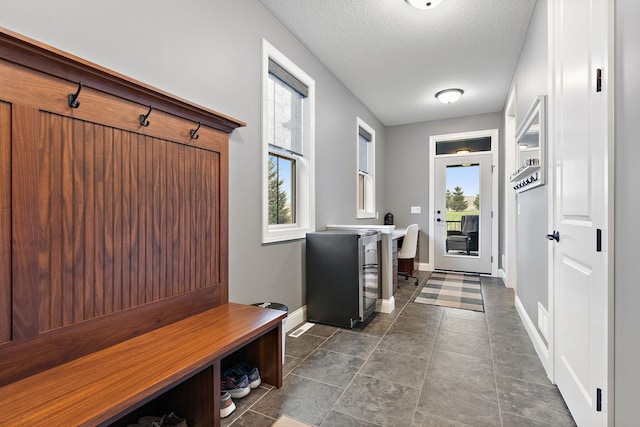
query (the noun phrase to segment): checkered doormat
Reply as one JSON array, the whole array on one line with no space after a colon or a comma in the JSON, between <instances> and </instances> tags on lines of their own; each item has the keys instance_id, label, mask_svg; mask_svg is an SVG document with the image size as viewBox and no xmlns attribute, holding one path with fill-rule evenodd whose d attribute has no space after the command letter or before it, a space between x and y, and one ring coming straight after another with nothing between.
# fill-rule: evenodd
<instances>
[{"instance_id":1,"label":"checkered doormat","mask_svg":"<svg viewBox=\"0 0 640 427\"><path fill-rule=\"evenodd\" d=\"M484 312L483 300L480 282L480 276L477 274L436 271L435 270L413 301L417 303L436 305L477 311Z\"/></svg>"}]
</instances>

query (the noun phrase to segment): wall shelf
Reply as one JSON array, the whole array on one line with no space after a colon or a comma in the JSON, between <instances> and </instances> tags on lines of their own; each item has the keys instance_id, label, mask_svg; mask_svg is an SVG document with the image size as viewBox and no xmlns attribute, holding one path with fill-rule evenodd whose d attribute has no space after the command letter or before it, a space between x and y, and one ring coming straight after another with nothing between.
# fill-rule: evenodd
<instances>
[{"instance_id":1,"label":"wall shelf","mask_svg":"<svg viewBox=\"0 0 640 427\"><path fill-rule=\"evenodd\" d=\"M522 169L517 171L509 177L511 182L516 182L522 179L522 178L532 174L540 170L540 165L528 165Z\"/></svg>"}]
</instances>

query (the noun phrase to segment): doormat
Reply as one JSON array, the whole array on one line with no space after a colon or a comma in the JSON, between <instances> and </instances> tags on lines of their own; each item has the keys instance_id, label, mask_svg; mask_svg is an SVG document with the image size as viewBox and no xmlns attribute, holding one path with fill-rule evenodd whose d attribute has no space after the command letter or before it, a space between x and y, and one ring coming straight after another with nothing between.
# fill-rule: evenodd
<instances>
[{"instance_id":1,"label":"doormat","mask_svg":"<svg viewBox=\"0 0 640 427\"><path fill-rule=\"evenodd\" d=\"M484 312L483 300L480 281L480 276L477 274L436 271L435 270L413 301L417 303L442 306Z\"/></svg>"}]
</instances>

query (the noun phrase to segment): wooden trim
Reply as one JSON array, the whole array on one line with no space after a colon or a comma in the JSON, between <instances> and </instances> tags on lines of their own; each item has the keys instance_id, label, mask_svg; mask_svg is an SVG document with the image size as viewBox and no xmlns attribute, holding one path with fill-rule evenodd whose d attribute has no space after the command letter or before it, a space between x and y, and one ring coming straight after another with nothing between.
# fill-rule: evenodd
<instances>
[{"instance_id":1,"label":"wooden trim","mask_svg":"<svg viewBox=\"0 0 640 427\"><path fill-rule=\"evenodd\" d=\"M161 90L44 44L13 32L0 26L0 58L18 65L63 79L76 84L81 81L84 87L90 88L134 102L144 106L152 106L156 109L183 119L201 123L206 126L228 133L239 127L246 126L246 123L177 97Z\"/></svg>"},{"instance_id":2,"label":"wooden trim","mask_svg":"<svg viewBox=\"0 0 640 427\"><path fill-rule=\"evenodd\" d=\"M11 135L12 109L10 104L0 102L0 283L5 284L11 283L12 244L11 239L11 205L12 201L11 192L11 162L12 158L11 147ZM12 318L11 299L11 289L10 285L0 286L0 345L11 340Z\"/></svg>"}]
</instances>

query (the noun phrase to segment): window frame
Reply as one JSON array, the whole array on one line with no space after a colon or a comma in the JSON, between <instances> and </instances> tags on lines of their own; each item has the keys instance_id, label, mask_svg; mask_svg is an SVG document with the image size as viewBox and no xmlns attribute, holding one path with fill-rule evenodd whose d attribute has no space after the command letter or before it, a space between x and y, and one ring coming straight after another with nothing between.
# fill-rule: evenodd
<instances>
[{"instance_id":1,"label":"window frame","mask_svg":"<svg viewBox=\"0 0 640 427\"><path fill-rule=\"evenodd\" d=\"M293 62L267 41L263 38L262 43L262 136L262 204L261 208L262 238L262 243L272 243L305 238L307 232L315 231L315 81ZM303 100L303 155L288 152L269 145L269 131L268 114L269 60L273 61L309 88L308 94ZM294 192L295 200L292 204L295 206L295 222L290 224L269 224L269 212L268 175L270 154L286 157L295 161L295 188Z\"/></svg>"},{"instance_id":2,"label":"window frame","mask_svg":"<svg viewBox=\"0 0 640 427\"><path fill-rule=\"evenodd\" d=\"M376 205L375 201L376 189L375 158L375 130L363 120L359 117L356 118L356 219L376 219ZM367 165L370 169L368 173L362 173L359 166L360 160L360 141L361 129L371 135L370 144L366 154L370 155ZM365 209L360 209L360 199L364 196L364 199ZM361 193L361 176L363 177L364 185L364 194Z\"/></svg>"}]
</instances>

